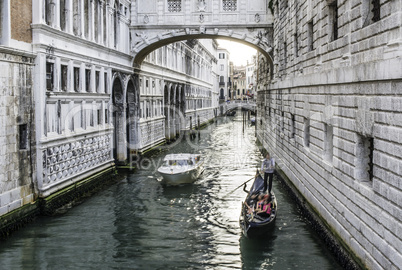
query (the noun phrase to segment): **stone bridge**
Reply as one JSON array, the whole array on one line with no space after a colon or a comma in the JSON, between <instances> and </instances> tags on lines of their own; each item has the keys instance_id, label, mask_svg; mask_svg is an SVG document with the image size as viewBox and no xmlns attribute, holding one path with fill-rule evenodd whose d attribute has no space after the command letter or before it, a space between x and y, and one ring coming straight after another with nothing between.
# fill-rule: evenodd
<instances>
[{"instance_id":1,"label":"stone bridge","mask_svg":"<svg viewBox=\"0 0 402 270\"><path fill-rule=\"evenodd\" d=\"M256 102L253 100L233 100L235 101L226 102L225 104L221 104L220 107L220 109L221 115L225 115L228 112L232 110L235 110L239 108L249 110L255 112L256 110Z\"/></svg>"},{"instance_id":2,"label":"stone bridge","mask_svg":"<svg viewBox=\"0 0 402 270\"><path fill-rule=\"evenodd\" d=\"M146 56L152 51L160 47L176 41L192 39L219 38L233 40L251 46L267 57L268 61L272 64L272 59L271 54L273 43L273 17L268 5L268 1L262 0L216 0L210 1L200 0L196 1L184 0L151 1L147 0L132 1L131 14L132 19L130 28L131 40L131 49L134 56L134 66L138 67Z\"/></svg>"}]
</instances>

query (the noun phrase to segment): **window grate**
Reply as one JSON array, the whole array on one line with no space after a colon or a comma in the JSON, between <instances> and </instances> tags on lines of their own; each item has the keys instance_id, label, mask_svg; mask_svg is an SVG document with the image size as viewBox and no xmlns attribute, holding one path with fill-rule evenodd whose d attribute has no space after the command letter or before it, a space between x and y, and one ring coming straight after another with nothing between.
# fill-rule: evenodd
<instances>
[{"instance_id":1,"label":"window grate","mask_svg":"<svg viewBox=\"0 0 402 270\"><path fill-rule=\"evenodd\" d=\"M223 0L223 11L236 11L237 9L237 0Z\"/></svg>"},{"instance_id":2,"label":"window grate","mask_svg":"<svg viewBox=\"0 0 402 270\"><path fill-rule=\"evenodd\" d=\"M373 16L372 21L375 22L379 21L381 19L380 14L380 9L381 5L379 0L372 0L372 2L373 10L372 8Z\"/></svg>"},{"instance_id":3,"label":"window grate","mask_svg":"<svg viewBox=\"0 0 402 270\"><path fill-rule=\"evenodd\" d=\"M171 12L181 12L181 0L169 0L167 1L168 5L168 11Z\"/></svg>"}]
</instances>

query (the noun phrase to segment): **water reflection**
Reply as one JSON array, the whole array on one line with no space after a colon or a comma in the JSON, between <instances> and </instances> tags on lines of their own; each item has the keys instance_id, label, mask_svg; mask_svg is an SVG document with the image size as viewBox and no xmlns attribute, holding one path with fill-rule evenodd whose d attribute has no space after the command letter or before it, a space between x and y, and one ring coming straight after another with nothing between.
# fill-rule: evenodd
<instances>
[{"instance_id":1,"label":"water reflection","mask_svg":"<svg viewBox=\"0 0 402 270\"><path fill-rule=\"evenodd\" d=\"M328 253L303 220L287 195L275 179L273 186L280 207L275 229L267 239L253 240L242 237L238 221L242 202L246 194L238 186L255 175L255 171L262 158L255 144L254 127L247 126L243 134L240 112L236 118L223 118L217 123L210 126L195 140L187 139L177 143L174 148L154 155L135 173L129 175L122 181L71 209L65 214L57 217L43 218L15 234L9 239L0 243L0 259L2 267L6 269L54 269L58 268L113 269L311 269L336 269L340 268ZM204 155L206 167L203 176L193 184L176 187L165 186L160 183L156 170L166 153L200 153Z\"/></svg>"}]
</instances>

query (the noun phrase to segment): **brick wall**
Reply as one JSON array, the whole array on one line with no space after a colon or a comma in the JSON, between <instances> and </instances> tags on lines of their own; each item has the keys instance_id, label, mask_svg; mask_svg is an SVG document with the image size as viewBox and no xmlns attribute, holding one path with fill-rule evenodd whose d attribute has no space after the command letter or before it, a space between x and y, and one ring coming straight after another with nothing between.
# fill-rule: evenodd
<instances>
[{"instance_id":1,"label":"brick wall","mask_svg":"<svg viewBox=\"0 0 402 270\"><path fill-rule=\"evenodd\" d=\"M11 17L11 38L16 40L25 42L30 43L32 40L32 33L31 29L32 17L32 0L13 0L11 4L11 11L10 9Z\"/></svg>"},{"instance_id":2,"label":"brick wall","mask_svg":"<svg viewBox=\"0 0 402 270\"><path fill-rule=\"evenodd\" d=\"M278 165L334 232L343 240L364 266L370 269L398 269L402 263L402 240L401 236L402 208L402 150L402 74L401 3L397 1L380 1L380 20L376 22L370 21L370 1L337 0L338 16L338 39L331 40L332 27L330 1L312 1L289 1L287 6L281 3L275 6L274 77L267 86L260 82L257 125L258 137L266 149L276 157ZM309 49L309 37L314 47Z\"/></svg>"}]
</instances>

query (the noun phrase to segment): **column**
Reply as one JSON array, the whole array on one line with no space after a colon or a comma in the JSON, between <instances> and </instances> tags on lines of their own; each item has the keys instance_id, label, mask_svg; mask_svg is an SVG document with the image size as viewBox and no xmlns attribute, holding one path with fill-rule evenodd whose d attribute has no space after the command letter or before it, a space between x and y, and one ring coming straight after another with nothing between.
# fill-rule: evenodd
<instances>
[{"instance_id":1,"label":"column","mask_svg":"<svg viewBox=\"0 0 402 270\"><path fill-rule=\"evenodd\" d=\"M105 78L105 72L104 67L101 67L100 71L99 80L99 93L105 93L105 86L104 82Z\"/></svg>"},{"instance_id":2,"label":"column","mask_svg":"<svg viewBox=\"0 0 402 270\"><path fill-rule=\"evenodd\" d=\"M98 43L103 45L104 43L103 34L104 30L104 26L103 24L104 20L104 16L103 15L105 2L101 0L100 2L99 11L98 10L99 14L98 33Z\"/></svg>"},{"instance_id":3,"label":"column","mask_svg":"<svg viewBox=\"0 0 402 270\"><path fill-rule=\"evenodd\" d=\"M80 76L79 87L79 91L77 92L83 92L87 91L85 89L86 82L85 79L86 81L85 70L85 63L81 63L80 68Z\"/></svg>"},{"instance_id":4,"label":"column","mask_svg":"<svg viewBox=\"0 0 402 270\"><path fill-rule=\"evenodd\" d=\"M80 19L79 26L80 24L80 29L79 34L81 38L85 38L85 14L84 1L87 1L85 0L79 0L80 11L79 13Z\"/></svg>"},{"instance_id":5,"label":"column","mask_svg":"<svg viewBox=\"0 0 402 270\"><path fill-rule=\"evenodd\" d=\"M74 69L73 62L71 59L68 63L68 67L67 82L67 92L74 92Z\"/></svg>"},{"instance_id":6,"label":"column","mask_svg":"<svg viewBox=\"0 0 402 270\"><path fill-rule=\"evenodd\" d=\"M53 81L54 85L53 91L59 92L61 87L61 79L60 81L61 73L61 62L59 57L56 57L54 64L54 77Z\"/></svg>"},{"instance_id":7,"label":"column","mask_svg":"<svg viewBox=\"0 0 402 270\"><path fill-rule=\"evenodd\" d=\"M70 34L73 34L73 5L72 1L74 0L66 0L65 2L65 6L66 14L65 12L66 19L65 17L66 23L66 27L65 31Z\"/></svg>"},{"instance_id":8,"label":"column","mask_svg":"<svg viewBox=\"0 0 402 270\"><path fill-rule=\"evenodd\" d=\"M95 65L92 65L91 70L91 75L90 88L90 92L96 92L96 74Z\"/></svg>"},{"instance_id":9,"label":"column","mask_svg":"<svg viewBox=\"0 0 402 270\"><path fill-rule=\"evenodd\" d=\"M32 23L35 24L40 24L44 23L45 13L45 2L43 1L35 1L35 3L36 4L32 5ZM9 11L9 5L10 5L9 1L5 1L4 3L3 1L4 12L3 10L4 14L10 14ZM3 28L5 25L6 24L3 24Z\"/></svg>"},{"instance_id":10,"label":"column","mask_svg":"<svg viewBox=\"0 0 402 270\"><path fill-rule=\"evenodd\" d=\"M94 20L95 22L94 13L94 2L93 0L89 0L88 9L88 40L93 41L94 41Z\"/></svg>"},{"instance_id":11,"label":"column","mask_svg":"<svg viewBox=\"0 0 402 270\"><path fill-rule=\"evenodd\" d=\"M54 17L52 21L52 25L55 29L59 30L61 29L60 24L60 0L53 0L54 2L54 6L53 4L54 11L53 13Z\"/></svg>"}]
</instances>

